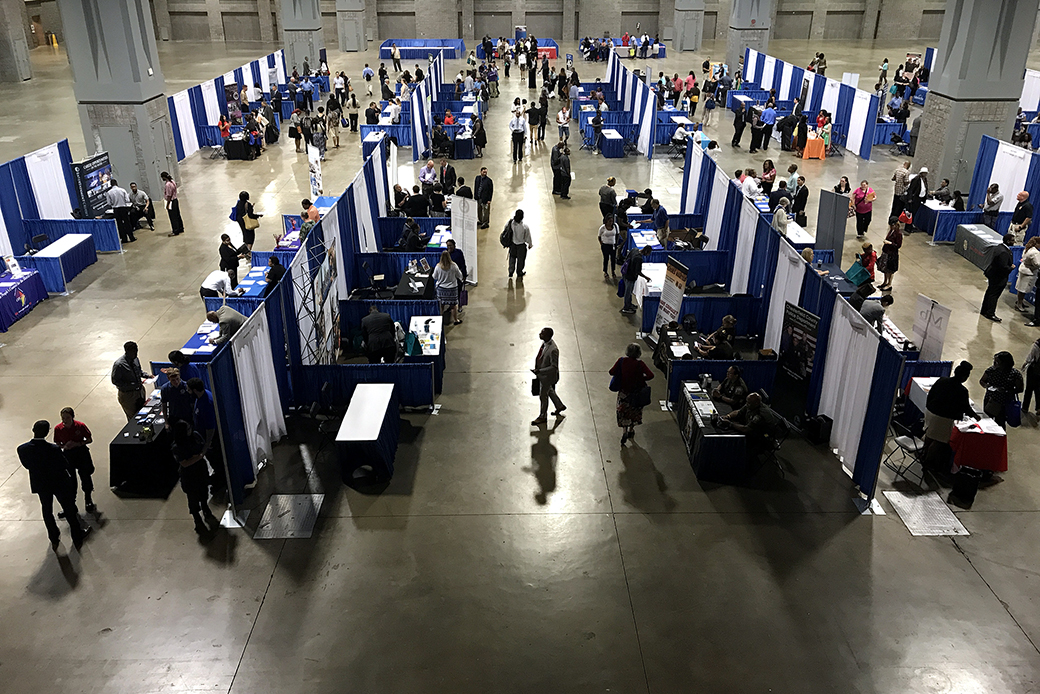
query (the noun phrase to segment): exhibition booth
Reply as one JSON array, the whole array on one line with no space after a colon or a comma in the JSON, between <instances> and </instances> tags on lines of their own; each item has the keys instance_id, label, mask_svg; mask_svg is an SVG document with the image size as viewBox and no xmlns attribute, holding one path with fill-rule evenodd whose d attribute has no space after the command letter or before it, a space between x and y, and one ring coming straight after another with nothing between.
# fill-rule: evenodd
<instances>
[{"instance_id":1,"label":"exhibition booth","mask_svg":"<svg viewBox=\"0 0 1040 694\"><path fill-rule=\"evenodd\" d=\"M656 141L657 115L657 100L653 89L623 63L616 53L611 53L608 58L606 76L604 82L616 96L619 108L627 114L631 114L634 144L638 152L651 160ZM604 127L603 133L606 138L610 128ZM620 137L624 138L623 133L617 133Z\"/></svg>"},{"instance_id":2,"label":"exhibition booth","mask_svg":"<svg viewBox=\"0 0 1040 694\"><path fill-rule=\"evenodd\" d=\"M539 58L547 57L549 60L554 60L560 57L560 50L559 45L554 39L537 37L538 45L538 54ZM478 42L475 49L475 55L478 60L486 60L487 57L482 44ZM510 47L515 46L516 40L510 37L507 42ZM493 37L496 48L496 57L502 58L497 55L497 40Z\"/></svg>"},{"instance_id":3,"label":"exhibition booth","mask_svg":"<svg viewBox=\"0 0 1040 694\"><path fill-rule=\"evenodd\" d=\"M402 61L406 60L410 61L415 60L427 61L431 55L437 55L447 59L463 59L466 54L465 42L460 39L387 39L380 44L379 57L380 61L390 61L392 57L392 47L395 43L400 51Z\"/></svg>"}]
</instances>

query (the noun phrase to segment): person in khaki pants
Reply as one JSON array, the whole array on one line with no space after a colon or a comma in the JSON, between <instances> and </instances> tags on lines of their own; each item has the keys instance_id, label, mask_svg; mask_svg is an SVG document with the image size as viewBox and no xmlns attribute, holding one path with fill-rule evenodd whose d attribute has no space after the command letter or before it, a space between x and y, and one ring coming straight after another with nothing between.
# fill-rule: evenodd
<instances>
[{"instance_id":1,"label":"person in khaki pants","mask_svg":"<svg viewBox=\"0 0 1040 694\"><path fill-rule=\"evenodd\" d=\"M118 400L129 422L144 404L145 398L144 380L152 377L143 372L138 357L138 347L135 342L129 341L124 344L124 354L114 362L111 374L111 381L118 391Z\"/></svg>"}]
</instances>

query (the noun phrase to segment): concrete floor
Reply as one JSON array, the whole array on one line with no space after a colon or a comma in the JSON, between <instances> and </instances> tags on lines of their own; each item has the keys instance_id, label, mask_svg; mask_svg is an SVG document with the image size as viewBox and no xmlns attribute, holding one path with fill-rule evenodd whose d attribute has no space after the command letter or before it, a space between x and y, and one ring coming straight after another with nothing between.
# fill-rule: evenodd
<instances>
[{"instance_id":1,"label":"concrete floor","mask_svg":"<svg viewBox=\"0 0 1040 694\"><path fill-rule=\"evenodd\" d=\"M198 283L216 265L219 233L239 234L225 212L244 188L268 215L295 211L308 189L305 160L283 141L255 163L229 162L196 155L181 165L182 207L188 234L169 240L164 218L121 256L106 255L73 282L74 294L47 301L2 337L0 384L0 669L5 691L66 692L595 692L1034 692L1040 678L1040 612L1034 603L1040 551L1040 495L1035 424L1010 432L1010 472L980 493L972 511L958 511L970 538L912 538L882 497L887 516L858 516L839 462L798 440L784 446L785 481L766 471L748 488L700 485L689 468L672 414L648 407L635 443L620 451L606 369L635 334L636 321L619 315L614 288L600 279L595 192L606 175L618 176L620 187L653 188L672 211L678 209L681 164L667 159L608 161L585 152L574 153L572 201L549 196L548 146L538 147L517 167L509 162L505 101L526 91L513 74L487 120L491 140L484 160L456 164L469 180L486 164L496 185L492 232L519 206L525 209L535 238L525 284L508 283L495 232L481 240L481 285L472 292L466 323L452 330L440 415L407 415L395 478L384 491L343 488L327 453L314 458L313 437L296 425L250 503L260 510L270 490L327 493L313 539L257 542L244 532L221 533L208 545L198 544L179 488L166 500L119 499L107 490L107 443L124 422L107 374L125 339L138 341L143 359L161 358L201 322ZM49 550L37 504L13 450L40 416L53 420L67 404L93 429L102 522L81 553ZM891 316L908 329L918 291L954 308L944 357L974 361L977 378L995 350L1009 349L1020 362L1036 336L1003 299L1000 326L978 318L984 278L949 247L932 247L918 234L907 238ZM0 161L68 136L75 157L85 154L65 55L45 47L32 52L36 76L30 83L0 86ZM534 431L527 370L544 324L557 331L568 417L552 430ZM215 76L275 47L160 44L169 94ZM772 54L804 63L813 50L825 50L832 72L872 72L882 57L924 47L890 44L773 42ZM871 163L849 157L799 163L814 188L833 185L841 175L874 180L884 202L897 161L879 146ZM357 136L346 135L323 169L327 190L343 190L361 163ZM331 55L332 66L356 77L374 53ZM762 158L722 146L724 168L761 167ZM716 48L670 58L659 69L686 72ZM885 230L879 221L869 234L878 248ZM728 143L730 124L708 129ZM264 224L257 248L273 246ZM602 74L603 67L581 66L582 76ZM789 158L769 150L782 171Z\"/></svg>"}]
</instances>

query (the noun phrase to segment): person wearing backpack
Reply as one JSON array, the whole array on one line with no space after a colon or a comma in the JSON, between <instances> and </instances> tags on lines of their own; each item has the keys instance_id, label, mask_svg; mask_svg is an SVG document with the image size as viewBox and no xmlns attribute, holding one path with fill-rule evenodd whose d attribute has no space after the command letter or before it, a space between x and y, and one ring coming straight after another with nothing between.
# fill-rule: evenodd
<instances>
[{"instance_id":1,"label":"person wearing backpack","mask_svg":"<svg viewBox=\"0 0 1040 694\"><path fill-rule=\"evenodd\" d=\"M507 222L500 236L500 244L509 250L509 257L508 272L511 280L515 271L519 279L524 278L527 252L534 245L529 227L523 222L524 214L523 210L518 209L511 220Z\"/></svg>"}]
</instances>

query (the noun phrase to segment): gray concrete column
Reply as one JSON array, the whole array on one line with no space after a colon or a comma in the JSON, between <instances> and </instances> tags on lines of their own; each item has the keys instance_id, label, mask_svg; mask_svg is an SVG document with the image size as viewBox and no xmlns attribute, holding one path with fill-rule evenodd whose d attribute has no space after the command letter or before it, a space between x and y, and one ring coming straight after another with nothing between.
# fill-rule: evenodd
<instances>
[{"instance_id":1,"label":"gray concrete column","mask_svg":"<svg viewBox=\"0 0 1040 694\"><path fill-rule=\"evenodd\" d=\"M440 2L434 2L428 0L415 2L415 13L417 37L422 39L445 38L459 38L458 0L447 0ZM472 14L468 20L472 23Z\"/></svg>"},{"instance_id":2,"label":"gray concrete column","mask_svg":"<svg viewBox=\"0 0 1040 694\"><path fill-rule=\"evenodd\" d=\"M987 134L1003 140L1010 140L1023 83L1026 61L1038 9L1038 0L948 0L942 33L931 74L915 159L916 167L927 166L936 180L949 178L953 187L966 190L972 175L982 134Z\"/></svg>"},{"instance_id":3,"label":"gray concrete column","mask_svg":"<svg viewBox=\"0 0 1040 694\"><path fill-rule=\"evenodd\" d=\"M262 42L269 43L275 42L276 38L274 29L272 0L257 0L257 8L259 16L260 36Z\"/></svg>"},{"instance_id":4,"label":"gray concrete column","mask_svg":"<svg viewBox=\"0 0 1040 694\"><path fill-rule=\"evenodd\" d=\"M32 72L23 16L25 8L23 0L0 0L0 82L15 82L32 79Z\"/></svg>"},{"instance_id":5,"label":"gray concrete column","mask_svg":"<svg viewBox=\"0 0 1040 694\"><path fill-rule=\"evenodd\" d=\"M760 52L767 52L770 31L772 11L772 0L732 0L732 7L727 38L726 61L733 73L743 57L745 48L749 47Z\"/></svg>"},{"instance_id":6,"label":"gray concrete column","mask_svg":"<svg viewBox=\"0 0 1040 694\"><path fill-rule=\"evenodd\" d=\"M320 49L325 48L319 0L281 0L281 23L286 63L290 73L294 66L302 70L304 59L309 58L309 64L313 67L318 66Z\"/></svg>"},{"instance_id":7,"label":"gray concrete column","mask_svg":"<svg viewBox=\"0 0 1040 694\"><path fill-rule=\"evenodd\" d=\"M221 43L225 42L225 35L223 27L221 4L220 0L205 0L205 4L210 35L210 41Z\"/></svg>"},{"instance_id":8,"label":"gray concrete column","mask_svg":"<svg viewBox=\"0 0 1040 694\"><path fill-rule=\"evenodd\" d=\"M366 5L365 0L336 0L337 32L340 50L345 52L350 51L362 51L367 50L367 44L365 26L365 13Z\"/></svg>"},{"instance_id":9,"label":"gray concrete column","mask_svg":"<svg viewBox=\"0 0 1040 694\"><path fill-rule=\"evenodd\" d=\"M697 51L701 49L703 34L704 13L705 5L703 0L675 0L673 50L682 51Z\"/></svg>"},{"instance_id":10,"label":"gray concrete column","mask_svg":"<svg viewBox=\"0 0 1040 694\"><path fill-rule=\"evenodd\" d=\"M563 0L562 4L563 12L562 30L563 32L563 41L569 42L574 40L577 35L577 28L575 18L575 13L577 9L577 4L576 0Z\"/></svg>"},{"instance_id":11,"label":"gray concrete column","mask_svg":"<svg viewBox=\"0 0 1040 694\"><path fill-rule=\"evenodd\" d=\"M163 75L158 60L149 0L58 0L64 31L68 56L74 79L74 89L88 150L98 149L109 152L116 177L127 183L137 180L154 197L162 188L158 174L165 169L176 177L177 165Z\"/></svg>"},{"instance_id":12,"label":"gray concrete column","mask_svg":"<svg viewBox=\"0 0 1040 694\"><path fill-rule=\"evenodd\" d=\"M526 13L527 5L526 0L514 0L512 7L512 23L513 27L526 24ZM511 38L515 36L515 29L511 27L507 38Z\"/></svg>"},{"instance_id":13,"label":"gray concrete column","mask_svg":"<svg viewBox=\"0 0 1040 694\"><path fill-rule=\"evenodd\" d=\"M474 0L460 0L459 7L462 17L462 36L460 36L468 45L476 42L483 38L483 36L477 37L475 33L474 12Z\"/></svg>"},{"instance_id":14,"label":"gray concrete column","mask_svg":"<svg viewBox=\"0 0 1040 694\"><path fill-rule=\"evenodd\" d=\"M157 40L167 41L171 39L171 23L167 0L153 0L152 4L157 30Z\"/></svg>"}]
</instances>

